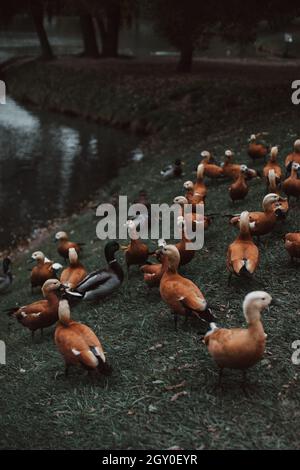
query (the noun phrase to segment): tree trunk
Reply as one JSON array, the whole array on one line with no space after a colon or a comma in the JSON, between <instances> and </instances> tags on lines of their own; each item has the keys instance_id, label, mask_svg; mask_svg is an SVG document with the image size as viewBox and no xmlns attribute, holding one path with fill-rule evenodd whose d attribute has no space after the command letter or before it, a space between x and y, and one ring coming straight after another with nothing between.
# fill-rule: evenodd
<instances>
[{"instance_id":1,"label":"tree trunk","mask_svg":"<svg viewBox=\"0 0 300 470\"><path fill-rule=\"evenodd\" d=\"M118 57L119 34L121 25L121 10L119 1L114 3L109 4L106 9L106 16L105 21L100 17L97 19L101 38L102 46L102 57Z\"/></svg>"},{"instance_id":2,"label":"tree trunk","mask_svg":"<svg viewBox=\"0 0 300 470\"><path fill-rule=\"evenodd\" d=\"M30 9L33 20L35 27L39 40L42 53L42 57L47 60L53 59L54 57L51 46L48 40L47 34L45 30L43 22L44 18L44 11L43 4L38 0L32 0L30 3Z\"/></svg>"},{"instance_id":3,"label":"tree trunk","mask_svg":"<svg viewBox=\"0 0 300 470\"><path fill-rule=\"evenodd\" d=\"M80 21L81 27L84 46L83 56L88 57L95 58L99 57L99 52L97 42L94 25L92 16L89 14L80 14Z\"/></svg>"},{"instance_id":4,"label":"tree trunk","mask_svg":"<svg viewBox=\"0 0 300 470\"><path fill-rule=\"evenodd\" d=\"M187 73L191 72L194 48L192 45L189 44L181 48L180 53L180 57L179 62L177 66L177 71L181 73Z\"/></svg>"}]
</instances>

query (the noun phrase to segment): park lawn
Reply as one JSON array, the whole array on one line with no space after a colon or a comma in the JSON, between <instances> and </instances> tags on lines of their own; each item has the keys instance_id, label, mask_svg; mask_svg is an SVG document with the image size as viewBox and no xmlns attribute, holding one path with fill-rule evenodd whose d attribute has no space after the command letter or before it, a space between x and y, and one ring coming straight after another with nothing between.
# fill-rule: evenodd
<instances>
[{"instance_id":1,"label":"park lawn","mask_svg":"<svg viewBox=\"0 0 300 470\"><path fill-rule=\"evenodd\" d=\"M260 247L261 259L259 270L253 280L244 282L234 279L231 287L227 287L226 250L236 233L222 214L260 208L265 189L263 182L257 179L251 182L248 197L233 208L227 193L228 181L208 181L209 190L206 211L218 213L206 234L204 247L181 272L201 287L220 324L224 326L240 326L244 324L241 306L245 294L252 290L264 289L283 303L264 313L263 321L268 337L265 358L249 372L248 395L241 391L241 374L237 371L226 371L222 390L216 387L218 372L199 336L200 325L196 321L180 322L177 334L168 308L161 300L157 289L149 290L144 284L138 269L133 267L128 287L125 283L117 293L98 304L81 304L72 311L73 317L91 326L100 337L114 370L111 377L93 381L81 370L73 369L65 379L63 361L53 342L54 327L49 329L32 343L29 332L3 313L0 317L0 338L7 343L7 366L0 366L1 394L0 405L1 421L0 448L61 449L166 449L175 446L184 449L294 449L300 446L299 419L300 390L299 385L299 366L291 364L292 342L300 338L299 267L291 265L283 245L282 234L299 229L299 206L291 210L287 222L278 225L274 233L265 237ZM203 81L197 76L186 85L176 84L179 101L173 98L163 102L160 117L168 123L142 143L146 158L142 162L129 164L94 200L104 202L116 190L133 200L140 189L146 188L152 202L171 202L174 196L182 194L182 182L193 177L201 150L208 148L220 159L225 149L231 148L236 152L236 161L247 162L246 143L251 132L269 131L268 140L273 144L280 144L281 163L299 132L296 109L289 104L289 89L254 83L245 85L231 81ZM95 231L97 220L93 210L89 209L69 218L61 227L72 234L72 239L87 242L82 260L90 271L105 264L103 253L104 242L96 239ZM15 261L14 270L15 277L12 290L1 298L1 311L17 303L23 304L31 301L26 257ZM185 174L181 179L164 182L158 173L162 166L179 157L186 161ZM58 259L52 235L40 247L53 259ZM185 393L172 400L175 394L181 391ZM180 388L167 388L181 383ZM123 263L123 254L119 253L118 257Z\"/></svg>"}]
</instances>

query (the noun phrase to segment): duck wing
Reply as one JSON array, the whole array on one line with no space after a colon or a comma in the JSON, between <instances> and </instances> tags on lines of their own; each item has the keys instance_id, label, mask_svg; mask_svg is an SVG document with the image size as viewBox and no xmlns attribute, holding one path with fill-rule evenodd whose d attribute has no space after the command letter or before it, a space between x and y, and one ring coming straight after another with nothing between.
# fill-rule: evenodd
<instances>
[{"instance_id":1,"label":"duck wing","mask_svg":"<svg viewBox=\"0 0 300 470\"><path fill-rule=\"evenodd\" d=\"M75 291L80 293L84 293L90 290L92 290L96 288L104 283L110 279L112 275L112 273L107 270L103 269L104 270L97 270L87 275L76 287Z\"/></svg>"}]
</instances>

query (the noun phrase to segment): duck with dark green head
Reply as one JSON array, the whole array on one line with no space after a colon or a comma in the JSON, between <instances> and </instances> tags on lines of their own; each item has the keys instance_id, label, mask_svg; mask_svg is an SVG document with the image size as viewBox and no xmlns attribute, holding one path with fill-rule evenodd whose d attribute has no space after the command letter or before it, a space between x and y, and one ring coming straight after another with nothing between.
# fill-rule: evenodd
<instances>
[{"instance_id":1,"label":"duck with dark green head","mask_svg":"<svg viewBox=\"0 0 300 470\"><path fill-rule=\"evenodd\" d=\"M10 258L6 257L3 261L3 272L0 276L0 294L1 294L7 291L12 283L12 275L10 267L11 267L11 262Z\"/></svg>"},{"instance_id":2,"label":"duck with dark green head","mask_svg":"<svg viewBox=\"0 0 300 470\"><path fill-rule=\"evenodd\" d=\"M120 249L119 243L115 241L109 241L105 247L105 256L108 266L105 268L94 271L89 274L79 283L75 289L71 289L66 292L67 297L71 300L74 299L89 301L97 301L109 295L119 288L123 281L124 275L122 267L118 262L115 257L116 252Z\"/></svg>"}]
</instances>

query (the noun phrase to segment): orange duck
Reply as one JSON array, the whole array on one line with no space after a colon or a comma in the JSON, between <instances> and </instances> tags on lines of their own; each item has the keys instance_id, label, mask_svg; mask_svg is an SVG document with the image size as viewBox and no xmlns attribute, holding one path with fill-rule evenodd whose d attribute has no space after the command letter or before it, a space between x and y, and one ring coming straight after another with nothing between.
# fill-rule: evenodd
<instances>
[{"instance_id":1,"label":"orange duck","mask_svg":"<svg viewBox=\"0 0 300 470\"><path fill-rule=\"evenodd\" d=\"M300 139L297 139L294 143L294 151L287 156L285 160L285 165L287 173L287 175L288 177L291 171L291 167L293 162L300 164Z\"/></svg>"},{"instance_id":2,"label":"orange duck","mask_svg":"<svg viewBox=\"0 0 300 470\"><path fill-rule=\"evenodd\" d=\"M300 196L300 180L298 177L298 172L300 168L300 164L295 162L293 162L291 168L291 174L288 178L284 180L282 184L282 188L284 192L287 196L289 201L291 196L292 196L298 199Z\"/></svg>"},{"instance_id":3,"label":"orange duck","mask_svg":"<svg viewBox=\"0 0 300 470\"><path fill-rule=\"evenodd\" d=\"M194 192L194 196L200 197L200 200L205 201L205 200L207 193L207 188L204 182L204 164L200 163L197 168L197 174L196 181L194 184L193 190Z\"/></svg>"},{"instance_id":4,"label":"orange duck","mask_svg":"<svg viewBox=\"0 0 300 470\"><path fill-rule=\"evenodd\" d=\"M83 244L85 243L77 243L69 241L67 233L63 231L61 231L56 233L55 237L55 241L59 243L58 244L57 250L58 252L65 260L68 259L69 253L69 249L74 247L78 255L82 249Z\"/></svg>"},{"instance_id":5,"label":"orange duck","mask_svg":"<svg viewBox=\"0 0 300 470\"><path fill-rule=\"evenodd\" d=\"M228 283L229 285L233 274L238 276L242 275L253 274L257 268L259 263L259 251L252 239L249 224L249 212L243 211L240 217L240 233L234 242L229 245L227 253L227 268L229 272L229 278Z\"/></svg>"},{"instance_id":6,"label":"orange duck","mask_svg":"<svg viewBox=\"0 0 300 470\"><path fill-rule=\"evenodd\" d=\"M201 162L204 166L204 176L206 176L210 178L218 178L223 176L223 171L222 167L219 166L214 163L214 160L210 152L206 151L202 151L201 154L202 158Z\"/></svg>"},{"instance_id":7,"label":"orange duck","mask_svg":"<svg viewBox=\"0 0 300 470\"><path fill-rule=\"evenodd\" d=\"M271 170L274 171L276 177L276 181L277 185L279 184L282 176L282 171L280 166L277 162L278 150L278 148L279 147L275 146L271 148L269 161L268 161L263 170L263 174L268 184L269 173Z\"/></svg>"},{"instance_id":8,"label":"orange duck","mask_svg":"<svg viewBox=\"0 0 300 470\"><path fill-rule=\"evenodd\" d=\"M248 193L249 189L246 181L246 177L248 169L246 165L241 165L240 169L240 173L238 177L235 181L229 188L229 194L233 202L244 199Z\"/></svg>"},{"instance_id":9,"label":"orange duck","mask_svg":"<svg viewBox=\"0 0 300 470\"><path fill-rule=\"evenodd\" d=\"M106 375L110 375L112 371L111 367L107 364L105 355L101 343L93 331L87 326L72 320L70 316L70 308L67 300L64 299L59 301L58 312L59 321L56 328L54 337L55 343L65 362L65 375L68 375L69 366L78 365L89 371L97 371L101 374Z\"/></svg>"},{"instance_id":10,"label":"orange duck","mask_svg":"<svg viewBox=\"0 0 300 470\"><path fill-rule=\"evenodd\" d=\"M258 135L252 134L249 139L248 152L249 157L254 161L263 158L265 158L269 152L269 148L264 141L259 141L257 137L258 137L259 133Z\"/></svg>"},{"instance_id":11,"label":"orange duck","mask_svg":"<svg viewBox=\"0 0 300 470\"><path fill-rule=\"evenodd\" d=\"M60 277L60 281L67 287L72 289L76 287L86 276L87 272L83 265L79 262L77 253L75 248L69 248L69 267L65 268L62 272Z\"/></svg>"},{"instance_id":12,"label":"orange duck","mask_svg":"<svg viewBox=\"0 0 300 470\"><path fill-rule=\"evenodd\" d=\"M281 198L276 194L270 193L264 197L263 202L263 212L249 212L250 230L251 234L257 236L258 238L262 235L268 234L273 230L278 219L282 218L283 214L280 204L278 205L274 204L280 202ZM239 225L240 216L236 216L231 219L230 223L233 225Z\"/></svg>"},{"instance_id":13,"label":"orange duck","mask_svg":"<svg viewBox=\"0 0 300 470\"><path fill-rule=\"evenodd\" d=\"M127 269L127 273L129 273L129 269L131 265L140 265L138 266L144 265L147 261L149 255L154 254L149 252L148 246L141 241L138 237L135 222L129 219L126 223L131 241L129 245L121 247L122 250L125 251L125 258Z\"/></svg>"},{"instance_id":14,"label":"orange duck","mask_svg":"<svg viewBox=\"0 0 300 470\"><path fill-rule=\"evenodd\" d=\"M182 266L187 264L194 258L196 251L194 250L188 250L186 246L188 244L186 243L191 243L191 240L187 238L186 233L186 225L187 223L182 215L177 218L177 223L178 227L181 227L181 237L180 242L175 245L179 252L180 256L180 261L179 265Z\"/></svg>"},{"instance_id":15,"label":"orange duck","mask_svg":"<svg viewBox=\"0 0 300 470\"><path fill-rule=\"evenodd\" d=\"M173 245L166 245L161 248L162 253L168 257L168 267L162 277L160 284L160 293L162 298L170 308L172 313L174 315L175 329L177 329L177 325L178 315L182 315L186 317L190 316L194 316L209 322L215 321L213 316L201 291L192 281L178 274L177 270L180 262L180 255L178 249Z\"/></svg>"},{"instance_id":16,"label":"orange duck","mask_svg":"<svg viewBox=\"0 0 300 470\"><path fill-rule=\"evenodd\" d=\"M16 307L8 310L7 313L17 319L21 324L32 332L32 339L36 330L40 329L42 334L44 328L49 327L58 321L58 308L59 300L57 294L58 290L64 290L64 287L58 279L51 279L46 281L42 287L42 291L44 298L31 304L20 307Z\"/></svg>"},{"instance_id":17,"label":"orange duck","mask_svg":"<svg viewBox=\"0 0 300 470\"><path fill-rule=\"evenodd\" d=\"M31 285L31 292L36 287L41 287L48 279L52 279L57 277L57 271L63 267L60 263L54 263L45 257L44 253L40 251L37 251L33 253L29 262L33 262L36 261L36 265L32 268L30 277Z\"/></svg>"},{"instance_id":18,"label":"orange duck","mask_svg":"<svg viewBox=\"0 0 300 470\"><path fill-rule=\"evenodd\" d=\"M233 163L234 153L230 150L226 150L225 153L225 159L221 166L222 166L224 176L227 177L231 178L235 180L240 176L241 168L242 164ZM259 176L259 174L256 170L249 168L248 168L247 172L246 179L251 179Z\"/></svg>"},{"instance_id":19,"label":"orange duck","mask_svg":"<svg viewBox=\"0 0 300 470\"><path fill-rule=\"evenodd\" d=\"M192 224L193 230L197 229L195 225L197 223L204 223L204 229L207 229L212 222L212 218L211 217L216 214L211 214L203 216L204 210L204 204L202 200L200 203L194 204L193 203L192 212L185 210L185 206L189 204L188 200L183 196L178 196L173 199L173 203L180 205L181 209L180 215L184 216L184 218L188 224ZM202 209L198 211L196 213L197 208Z\"/></svg>"},{"instance_id":20,"label":"orange duck","mask_svg":"<svg viewBox=\"0 0 300 470\"><path fill-rule=\"evenodd\" d=\"M276 178L276 174L274 170L273 169L269 170L268 179L268 193L274 193L281 197L279 202L274 203L274 209L276 210L277 207L280 207L282 211L285 215L288 213L289 209L289 203L287 199L282 197L280 193L280 190L278 184L278 179Z\"/></svg>"},{"instance_id":21,"label":"orange duck","mask_svg":"<svg viewBox=\"0 0 300 470\"><path fill-rule=\"evenodd\" d=\"M142 270L145 283L150 287L159 287L161 279L164 272L167 268L168 262L167 257L157 250L156 255L157 259L161 262L154 264L147 264L140 267L141 272ZM159 248L166 244L165 240L159 240L158 243Z\"/></svg>"},{"instance_id":22,"label":"orange duck","mask_svg":"<svg viewBox=\"0 0 300 470\"><path fill-rule=\"evenodd\" d=\"M293 262L295 257L296 258L300 258L300 232L296 232L292 233L287 233L284 238L285 246L285 247L291 258L292 263Z\"/></svg>"},{"instance_id":23,"label":"orange duck","mask_svg":"<svg viewBox=\"0 0 300 470\"><path fill-rule=\"evenodd\" d=\"M195 184L191 181L186 181L183 186L186 191L184 198L185 197L187 201L187 204L191 204L194 206L198 205L196 204L204 203L204 201L202 195L203 194L195 194L194 190Z\"/></svg>"},{"instance_id":24,"label":"orange duck","mask_svg":"<svg viewBox=\"0 0 300 470\"><path fill-rule=\"evenodd\" d=\"M219 386L221 383L223 368L237 369L242 370L245 379L246 370L253 366L261 360L264 354L265 350L266 337L261 320L261 312L270 305L272 298L268 293L261 291L255 291L246 295L243 304L243 313L248 326L247 328L233 328L229 329L223 328L219 328L212 322L211 329L204 337L204 341L210 354L219 368Z\"/></svg>"}]
</instances>

